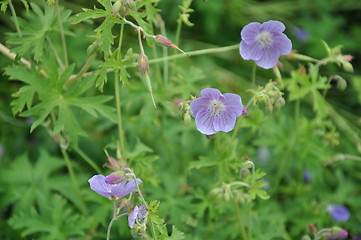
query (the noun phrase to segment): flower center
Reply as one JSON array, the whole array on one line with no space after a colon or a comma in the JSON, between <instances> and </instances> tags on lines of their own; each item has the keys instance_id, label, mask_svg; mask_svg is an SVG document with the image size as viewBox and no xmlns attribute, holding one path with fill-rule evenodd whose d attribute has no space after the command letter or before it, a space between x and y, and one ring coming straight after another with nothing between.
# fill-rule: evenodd
<instances>
[{"instance_id":1,"label":"flower center","mask_svg":"<svg viewBox=\"0 0 361 240\"><path fill-rule=\"evenodd\" d=\"M212 100L209 106L209 109L207 110L211 111L212 115L214 115L218 116L224 109L224 105L221 101L217 100Z\"/></svg>"},{"instance_id":2,"label":"flower center","mask_svg":"<svg viewBox=\"0 0 361 240\"><path fill-rule=\"evenodd\" d=\"M256 39L257 39L258 44L264 48L270 47L272 43L272 35L268 32L260 32L262 33L258 34Z\"/></svg>"}]
</instances>

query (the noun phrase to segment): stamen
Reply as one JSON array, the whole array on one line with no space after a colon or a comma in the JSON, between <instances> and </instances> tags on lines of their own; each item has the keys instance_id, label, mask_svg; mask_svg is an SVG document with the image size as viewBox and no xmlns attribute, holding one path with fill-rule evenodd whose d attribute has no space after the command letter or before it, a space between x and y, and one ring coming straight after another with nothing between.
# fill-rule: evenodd
<instances>
[{"instance_id":1,"label":"stamen","mask_svg":"<svg viewBox=\"0 0 361 240\"><path fill-rule=\"evenodd\" d=\"M213 100L213 102L212 100L209 106L208 111L211 111L211 114L217 116L224 110L224 105L221 101L217 100Z\"/></svg>"},{"instance_id":2,"label":"stamen","mask_svg":"<svg viewBox=\"0 0 361 240\"><path fill-rule=\"evenodd\" d=\"M257 35L257 40L259 45L260 45L264 48L270 47L272 43L273 39L272 40L272 35L268 32L261 32L261 33Z\"/></svg>"}]
</instances>

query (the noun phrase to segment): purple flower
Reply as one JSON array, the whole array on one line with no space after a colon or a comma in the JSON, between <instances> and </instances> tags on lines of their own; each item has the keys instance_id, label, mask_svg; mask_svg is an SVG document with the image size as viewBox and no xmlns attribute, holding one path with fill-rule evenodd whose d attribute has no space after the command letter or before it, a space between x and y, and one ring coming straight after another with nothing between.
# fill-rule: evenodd
<instances>
[{"instance_id":1,"label":"purple flower","mask_svg":"<svg viewBox=\"0 0 361 240\"><path fill-rule=\"evenodd\" d=\"M340 227L335 226L329 229L324 229L327 231L324 231L321 235L322 239L333 240L340 239L344 239L348 237L348 232Z\"/></svg>"},{"instance_id":2,"label":"purple flower","mask_svg":"<svg viewBox=\"0 0 361 240\"><path fill-rule=\"evenodd\" d=\"M112 200L120 198L125 196L136 190L136 184L134 180L132 180L127 183L126 180L125 180L120 183L114 184L110 184L106 182L106 177L102 175L96 175L87 181L90 183L90 188L97 193L103 196ZM137 184L138 184L142 183L141 179L137 179Z\"/></svg>"},{"instance_id":3,"label":"purple flower","mask_svg":"<svg viewBox=\"0 0 361 240\"><path fill-rule=\"evenodd\" d=\"M195 119L197 129L202 133L208 135L212 135L220 131L227 132L231 131L234 127L236 121L236 117L241 116L244 108L242 104L241 97L235 94L229 93L222 94L218 89L210 88L206 88L201 91L201 97L196 99L191 102L190 107L192 115Z\"/></svg>"},{"instance_id":4,"label":"purple flower","mask_svg":"<svg viewBox=\"0 0 361 240\"><path fill-rule=\"evenodd\" d=\"M331 217L335 220L339 222L345 222L349 219L350 215L349 209L342 205L328 205L327 208L327 210Z\"/></svg>"},{"instance_id":5,"label":"purple flower","mask_svg":"<svg viewBox=\"0 0 361 240\"><path fill-rule=\"evenodd\" d=\"M271 68L277 64L278 59L281 55L285 55L289 54L292 48L292 44L290 40L286 35L282 33L285 29L284 24L278 21L271 20L263 23L253 22L247 25L243 28L241 32L241 36L242 40L240 44L240 53L242 57L246 60L255 60L256 64L261 67L267 69Z\"/></svg>"},{"instance_id":6,"label":"purple flower","mask_svg":"<svg viewBox=\"0 0 361 240\"><path fill-rule=\"evenodd\" d=\"M315 175L311 172L309 172L307 168L305 169L304 169L303 173L303 177L304 183L308 184L309 183L311 182L314 176Z\"/></svg>"},{"instance_id":7,"label":"purple flower","mask_svg":"<svg viewBox=\"0 0 361 240\"><path fill-rule=\"evenodd\" d=\"M147 209L144 205L139 206L141 207L135 206L133 210L128 216L128 226L133 229L136 219L138 223L142 223L142 222L145 218L146 217Z\"/></svg>"}]
</instances>

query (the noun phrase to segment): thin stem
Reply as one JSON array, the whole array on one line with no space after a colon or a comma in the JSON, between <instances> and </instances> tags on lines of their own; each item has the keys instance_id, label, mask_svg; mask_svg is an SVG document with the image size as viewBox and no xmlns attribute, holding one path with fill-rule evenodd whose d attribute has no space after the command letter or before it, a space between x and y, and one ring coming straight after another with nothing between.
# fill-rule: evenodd
<instances>
[{"instance_id":1,"label":"thin stem","mask_svg":"<svg viewBox=\"0 0 361 240\"><path fill-rule=\"evenodd\" d=\"M237 216L237 217L240 227L241 231L241 235L243 240L248 240L248 237L246 232L245 227L243 223L241 212L239 206L236 201L234 197L233 200L236 210Z\"/></svg>"},{"instance_id":2,"label":"thin stem","mask_svg":"<svg viewBox=\"0 0 361 240\"><path fill-rule=\"evenodd\" d=\"M251 219L252 209L252 205L251 207L252 202L248 202L247 205L247 213L248 229L248 238L251 240L252 240L252 234Z\"/></svg>"},{"instance_id":3,"label":"thin stem","mask_svg":"<svg viewBox=\"0 0 361 240\"><path fill-rule=\"evenodd\" d=\"M257 67L255 62L254 61L252 68L252 86L255 87L256 87L256 69Z\"/></svg>"},{"instance_id":4,"label":"thin stem","mask_svg":"<svg viewBox=\"0 0 361 240\"><path fill-rule=\"evenodd\" d=\"M348 154L338 154L332 158L331 159L331 160L323 164L325 166L327 166L334 163L339 161L350 160L361 162L361 157L359 156Z\"/></svg>"},{"instance_id":5,"label":"thin stem","mask_svg":"<svg viewBox=\"0 0 361 240\"><path fill-rule=\"evenodd\" d=\"M326 89L324 89L322 94L324 98L326 96L328 89L327 87ZM329 77L327 82L326 85L329 85L333 78L332 76L330 77Z\"/></svg>"},{"instance_id":6,"label":"thin stem","mask_svg":"<svg viewBox=\"0 0 361 240\"><path fill-rule=\"evenodd\" d=\"M136 30L140 30L145 36L151 38L155 38L155 35L149 34L141 27L137 25L132 22L127 20L126 18L122 17L121 18L124 22L125 23L136 29Z\"/></svg>"},{"instance_id":7,"label":"thin stem","mask_svg":"<svg viewBox=\"0 0 361 240\"><path fill-rule=\"evenodd\" d=\"M111 228L115 220L117 219L116 202L115 200L112 200L113 204L113 216L108 226L107 231L107 235L106 240L109 240L110 238L110 234Z\"/></svg>"},{"instance_id":8,"label":"thin stem","mask_svg":"<svg viewBox=\"0 0 361 240\"><path fill-rule=\"evenodd\" d=\"M20 37L22 37L22 32L21 32L17 18L16 12L14 7L12 3L12 0L9 0L8 3L13 17L16 29Z\"/></svg>"},{"instance_id":9,"label":"thin stem","mask_svg":"<svg viewBox=\"0 0 361 240\"><path fill-rule=\"evenodd\" d=\"M91 166L97 173L101 173L101 170L99 168L91 158L83 152L80 148L76 147L74 150Z\"/></svg>"},{"instance_id":10,"label":"thin stem","mask_svg":"<svg viewBox=\"0 0 361 240\"><path fill-rule=\"evenodd\" d=\"M164 85L166 86L168 84L169 80L169 66L168 62L169 60L167 59L168 55L168 48L164 46L162 47L163 51L163 58L166 58L163 61L163 75ZM161 34L164 36L166 36L165 24L162 20L160 26Z\"/></svg>"},{"instance_id":11,"label":"thin stem","mask_svg":"<svg viewBox=\"0 0 361 240\"><path fill-rule=\"evenodd\" d=\"M241 124L241 120L243 119L240 119L236 124L236 126L231 139L232 139L232 143L234 141L240 129ZM248 102L245 107L247 110L248 108L253 101L254 101L255 97L252 97Z\"/></svg>"},{"instance_id":12,"label":"thin stem","mask_svg":"<svg viewBox=\"0 0 361 240\"><path fill-rule=\"evenodd\" d=\"M76 178L73 167L72 166L71 162L67 153L66 149L61 147L61 149L63 157L65 160L66 165L72 181L72 184L76 191L77 196L78 194L78 199L80 199L81 204L83 198L81 197L79 184ZM83 213L87 211L82 203L81 206L80 206Z\"/></svg>"},{"instance_id":13,"label":"thin stem","mask_svg":"<svg viewBox=\"0 0 361 240\"><path fill-rule=\"evenodd\" d=\"M183 21L179 20L178 21L176 32L175 41L175 45L179 45L180 37L182 26L182 22Z\"/></svg>"},{"instance_id":14,"label":"thin stem","mask_svg":"<svg viewBox=\"0 0 361 240\"><path fill-rule=\"evenodd\" d=\"M67 86L73 83L83 76L84 74L89 68L94 59L95 59L96 55L94 52L88 59L85 63L81 69L78 74L74 75L73 75L66 81L64 85Z\"/></svg>"},{"instance_id":15,"label":"thin stem","mask_svg":"<svg viewBox=\"0 0 361 240\"><path fill-rule=\"evenodd\" d=\"M69 64L67 50L66 41L63 26L59 8L58 2L57 0L55 4L56 10L57 18L60 31L62 43L62 46L64 54L64 58L65 66L67 67Z\"/></svg>"},{"instance_id":16,"label":"thin stem","mask_svg":"<svg viewBox=\"0 0 361 240\"><path fill-rule=\"evenodd\" d=\"M51 39L47 36L46 38L52 51L53 52L56 59L61 69L64 70L64 65L61 60L53 44L52 43Z\"/></svg>"},{"instance_id":17,"label":"thin stem","mask_svg":"<svg viewBox=\"0 0 361 240\"><path fill-rule=\"evenodd\" d=\"M118 132L120 144L121 152L121 158L126 159L125 145L124 144L125 140L122 122L121 104L120 97L120 91L119 82L121 81L119 72L116 69L115 74L114 82L115 84L115 90L116 106L117 118ZM121 50L123 34L124 29L124 25L122 23L119 37L118 52L118 59L122 58L121 57Z\"/></svg>"}]
</instances>

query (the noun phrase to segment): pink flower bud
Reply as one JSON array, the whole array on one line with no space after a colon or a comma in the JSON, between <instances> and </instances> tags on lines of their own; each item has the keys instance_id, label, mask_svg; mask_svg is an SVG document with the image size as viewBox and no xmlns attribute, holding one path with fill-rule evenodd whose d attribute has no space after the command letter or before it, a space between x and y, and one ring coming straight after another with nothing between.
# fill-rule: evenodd
<instances>
[{"instance_id":1,"label":"pink flower bud","mask_svg":"<svg viewBox=\"0 0 361 240\"><path fill-rule=\"evenodd\" d=\"M166 47L170 47L175 49L179 51L188 56L189 55L182 50L170 40L164 36L160 35L156 35L154 39L155 39L156 43L160 44L161 45Z\"/></svg>"},{"instance_id":2,"label":"pink flower bud","mask_svg":"<svg viewBox=\"0 0 361 240\"><path fill-rule=\"evenodd\" d=\"M142 54L140 54L138 59L138 63L141 74L144 75L147 73L149 74L149 70L148 57L146 55Z\"/></svg>"}]
</instances>

